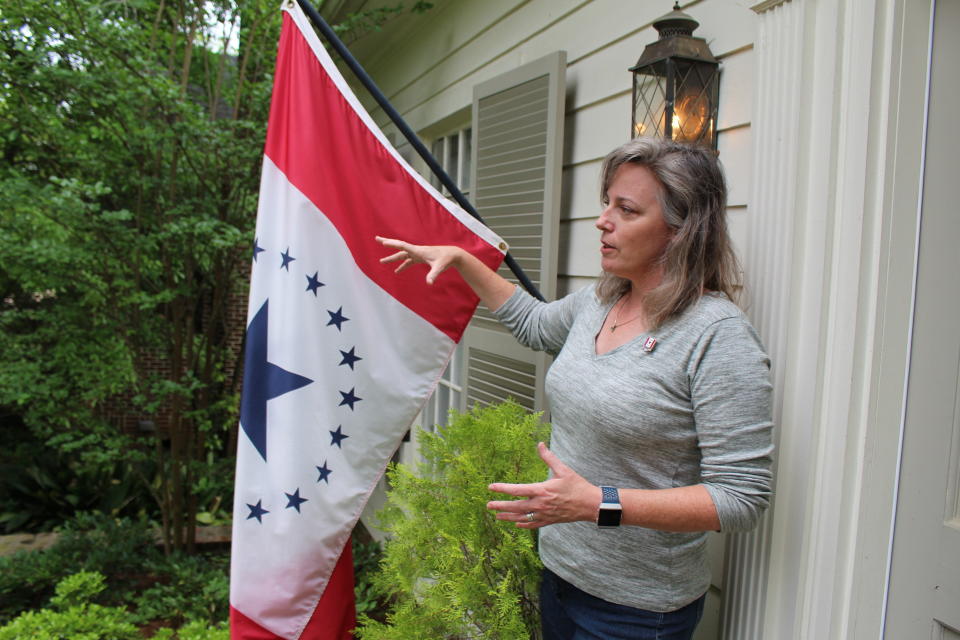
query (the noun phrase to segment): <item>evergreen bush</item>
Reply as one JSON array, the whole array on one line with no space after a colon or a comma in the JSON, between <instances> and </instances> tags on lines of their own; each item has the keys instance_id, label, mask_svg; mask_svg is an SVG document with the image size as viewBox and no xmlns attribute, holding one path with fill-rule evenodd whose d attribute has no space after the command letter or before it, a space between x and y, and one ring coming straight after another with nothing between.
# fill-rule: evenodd
<instances>
[{"instance_id":1,"label":"evergreen bush","mask_svg":"<svg viewBox=\"0 0 960 640\"><path fill-rule=\"evenodd\" d=\"M424 461L416 470L394 464L388 471L388 505L379 513L380 527L390 535L374 585L393 603L384 624L361 614L357 637L363 640L463 639L468 638L525 639L540 638L538 596L541 564L537 555L535 531L517 528L513 523L497 521L485 504L490 500L504 497L487 489L491 482L531 483L544 480L548 470L537 454L536 442L548 440L549 426L511 401L461 414L452 412L449 426L439 426L434 434L420 429L418 436Z\"/></svg>"},{"instance_id":2,"label":"evergreen bush","mask_svg":"<svg viewBox=\"0 0 960 640\"><path fill-rule=\"evenodd\" d=\"M8 624L0 628L0 640L19 640L27 638L35 640L60 640L64 638L75 640L139 640L141 637L128 612L120 607L107 607L92 602L105 588L104 575L94 572L80 572L62 579L56 586L56 595L50 600L51 608L23 613Z\"/></svg>"}]
</instances>

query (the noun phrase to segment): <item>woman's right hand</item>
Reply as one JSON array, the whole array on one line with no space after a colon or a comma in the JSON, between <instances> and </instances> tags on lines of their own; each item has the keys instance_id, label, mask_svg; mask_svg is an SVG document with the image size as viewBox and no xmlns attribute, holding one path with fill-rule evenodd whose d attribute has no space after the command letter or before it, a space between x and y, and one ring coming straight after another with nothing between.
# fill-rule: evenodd
<instances>
[{"instance_id":1,"label":"woman's right hand","mask_svg":"<svg viewBox=\"0 0 960 640\"><path fill-rule=\"evenodd\" d=\"M396 252L381 259L380 263L401 262L394 272L401 272L412 264L421 263L430 266L426 279L431 286L441 274L451 267L455 267L465 281L477 294L486 307L492 311L497 309L514 293L515 285L503 278L467 251L459 247L451 246L414 245L400 240L376 236L376 240L386 247L397 250Z\"/></svg>"},{"instance_id":2,"label":"woman's right hand","mask_svg":"<svg viewBox=\"0 0 960 640\"><path fill-rule=\"evenodd\" d=\"M380 263L386 263L402 261L399 266L395 269L395 273L399 273L413 264L422 263L428 265L430 269L426 277L427 283L433 285L439 275L458 262L465 252L461 248L454 246L442 246L414 245L401 240L377 236L376 240L386 247L396 249L395 253L380 259Z\"/></svg>"}]
</instances>

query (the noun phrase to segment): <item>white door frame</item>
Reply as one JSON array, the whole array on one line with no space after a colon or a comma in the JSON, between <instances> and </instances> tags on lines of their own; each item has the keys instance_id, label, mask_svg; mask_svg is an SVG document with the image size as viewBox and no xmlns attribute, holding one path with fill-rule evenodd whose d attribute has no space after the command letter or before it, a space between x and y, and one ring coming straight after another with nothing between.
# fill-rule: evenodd
<instances>
[{"instance_id":1,"label":"white door frame","mask_svg":"<svg viewBox=\"0 0 960 640\"><path fill-rule=\"evenodd\" d=\"M763 335L779 365L779 441L772 529L766 551L769 564L759 620L761 629L735 637L791 639L823 638L875 640L881 636L899 460L916 256L931 0L769 0L754 7L760 16L757 55L799 55L799 74L779 83L776 69L757 79L754 92L775 104L769 117L798 113L801 135L759 136L753 153L776 161L756 164L752 208L762 203L763 188L785 189L777 173L785 162L796 163L788 174L789 198L777 191L790 217L786 224L781 209L757 211L750 217L758 240L744 258L748 270L780 274L771 283L752 290L759 312L775 320ZM799 32L795 40L765 37L765 29L784 20ZM788 251L765 255L763 238L779 238L778 233L790 233ZM764 127L757 112L757 133ZM767 312L771 300L780 306Z\"/></svg>"},{"instance_id":2,"label":"white door frame","mask_svg":"<svg viewBox=\"0 0 960 640\"><path fill-rule=\"evenodd\" d=\"M944 193L948 190L947 201L952 202L954 186L945 175L951 175L952 140L957 136L951 131L941 135L939 127L952 127L957 99L953 54L957 49L952 29L960 17L954 0L931 0L922 153L916 216L918 223L907 372L898 456L899 471L893 510L894 529L889 546L882 630L887 638L897 638L907 624L930 624L930 612L943 628L958 626L955 604L946 596L928 610L925 592L917 601L915 577L938 582L938 594L956 593L956 556L927 553L922 562L916 554L931 544L936 549L943 531L941 521L955 511L953 487L945 463L955 465L937 457L942 453L956 456L956 442L943 430L947 425L941 423L926 425L930 417L917 418L926 407L924 397L942 412L944 399L954 411L956 353L949 337L955 334L952 318L932 296L955 284L951 261L955 260L948 236L937 238L938 230L953 215L949 204L944 208ZM940 374L951 382L946 390L939 386ZM892 610L898 618L892 629L887 628ZM954 569L937 575L943 562ZM955 533L952 551L946 547L939 549L949 554L956 550ZM946 361L937 361L941 353L952 356ZM930 277L940 278L931 289ZM926 504L922 517L916 509ZM908 448L904 459L904 442Z\"/></svg>"}]
</instances>

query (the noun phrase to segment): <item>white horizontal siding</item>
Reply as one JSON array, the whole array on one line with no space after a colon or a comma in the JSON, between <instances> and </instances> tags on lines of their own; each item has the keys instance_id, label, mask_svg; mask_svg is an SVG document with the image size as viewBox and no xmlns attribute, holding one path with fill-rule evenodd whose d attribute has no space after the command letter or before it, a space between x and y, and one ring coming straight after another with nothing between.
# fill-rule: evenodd
<instances>
[{"instance_id":1,"label":"white horizontal siding","mask_svg":"<svg viewBox=\"0 0 960 640\"><path fill-rule=\"evenodd\" d=\"M563 178L563 200L561 204L561 220L598 215L600 210L600 183L601 157L577 164L567 164L564 169Z\"/></svg>"},{"instance_id":2,"label":"white horizontal siding","mask_svg":"<svg viewBox=\"0 0 960 640\"><path fill-rule=\"evenodd\" d=\"M538 35L553 32L582 1L566 0L531 0L527 2L474 2L461 0L444 6L435 14L428 14L420 30L409 36L403 44L384 53L381 58L370 62L374 76L382 79L381 88L415 128L422 128L470 103L473 86L561 48Z\"/></svg>"},{"instance_id":3,"label":"white horizontal siding","mask_svg":"<svg viewBox=\"0 0 960 640\"><path fill-rule=\"evenodd\" d=\"M754 62L755 58L753 48L749 46L721 59L721 78L719 96L718 129L722 134L723 130L750 124L752 117Z\"/></svg>"},{"instance_id":4,"label":"white horizontal siding","mask_svg":"<svg viewBox=\"0 0 960 640\"><path fill-rule=\"evenodd\" d=\"M563 161L564 167L561 210L559 278L594 278L598 271L594 220L599 211L599 168L604 155L629 137L632 77L628 70L636 61L646 45L658 37L651 23L669 8L656 3L632 3L627 11L622 0L490 0L482 2L460 0L441 4L423 17L421 26L398 41L390 41L365 62L383 90L415 129L426 129L469 106L474 85L559 48L567 50L567 90ZM700 0L682 5L702 25L694 34L705 38L722 64L719 117L719 153L727 175L734 246L742 248L749 217L750 170L752 164L750 131L756 16L749 8L749 2L738 0Z\"/></svg>"},{"instance_id":5,"label":"white horizontal siding","mask_svg":"<svg viewBox=\"0 0 960 640\"><path fill-rule=\"evenodd\" d=\"M594 225L595 217L563 221L561 229L560 259L558 265L558 271L566 275L584 277L595 277L600 273L599 262L599 233Z\"/></svg>"},{"instance_id":6,"label":"white horizontal siding","mask_svg":"<svg viewBox=\"0 0 960 640\"><path fill-rule=\"evenodd\" d=\"M630 89L630 75L626 70L635 63L645 45L657 38L651 22L665 11L659 3L631 3L628 10L622 0L483 0L461 0L442 4L422 17L417 28L398 40L378 31L357 43L361 51L371 51L363 61L384 92L416 129L426 126L468 104L473 85L559 48L567 50L569 63L567 83L571 88L568 110ZM719 57L752 43L756 15L740 3L727 0L704 0L683 6L704 26L695 34L706 38Z\"/></svg>"},{"instance_id":7,"label":"white horizontal siding","mask_svg":"<svg viewBox=\"0 0 960 640\"><path fill-rule=\"evenodd\" d=\"M558 281L558 297L577 291L588 286L592 286L595 282L595 278L561 277Z\"/></svg>"},{"instance_id":8,"label":"white horizontal siding","mask_svg":"<svg viewBox=\"0 0 960 640\"><path fill-rule=\"evenodd\" d=\"M748 231L751 212L746 206L739 206L735 207L728 207L727 212L727 220L729 232L734 245L737 248L739 256L743 256L742 248L747 246Z\"/></svg>"},{"instance_id":9,"label":"white horizontal siding","mask_svg":"<svg viewBox=\"0 0 960 640\"><path fill-rule=\"evenodd\" d=\"M719 156L726 174L728 185L728 206L742 206L748 204L751 185L752 135L749 127L743 127L720 133L718 146Z\"/></svg>"},{"instance_id":10,"label":"white horizontal siding","mask_svg":"<svg viewBox=\"0 0 960 640\"><path fill-rule=\"evenodd\" d=\"M568 114L566 121L567 127L565 134L565 166L592 160L601 159L613 148L629 139L630 128L631 95L627 93L599 102L595 102L589 107Z\"/></svg>"}]
</instances>

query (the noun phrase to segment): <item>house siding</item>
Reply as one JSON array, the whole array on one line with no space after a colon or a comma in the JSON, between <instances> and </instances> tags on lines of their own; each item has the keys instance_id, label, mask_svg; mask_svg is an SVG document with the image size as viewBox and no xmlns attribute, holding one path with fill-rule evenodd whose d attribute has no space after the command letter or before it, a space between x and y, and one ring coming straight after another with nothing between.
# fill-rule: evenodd
<instances>
[{"instance_id":1,"label":"house siding","mask_svg":"<svg viewBox=\"0 0 960 640\"><path fill-rule=\"evenodd\" d=\"M658 39L652 22L670 8L662 3L630 3L629 12L620 0L564 1L560 0L484 1L459 0L438 3L421 25L400 37L388 37L375 48L365 41L356 46L366 68L413 129L424 132L457 118L470 104L473 86L560 48L566 50L568 59L559 258L558 296L587 285L599 274L594 219L599 210L599 169L605 153L629 138L632 78L628 71L647 44ZM703 0L682 6L703 25L694 34L707 40L722 66L718 148L729 182L730 225L736 247L743 244L749 212L751 153L750 122L752 101L753 49L756 15L746 3L727 0ZM388 133L393 127L377 107L371 113Z\"/></svg>"}]
</instances>

